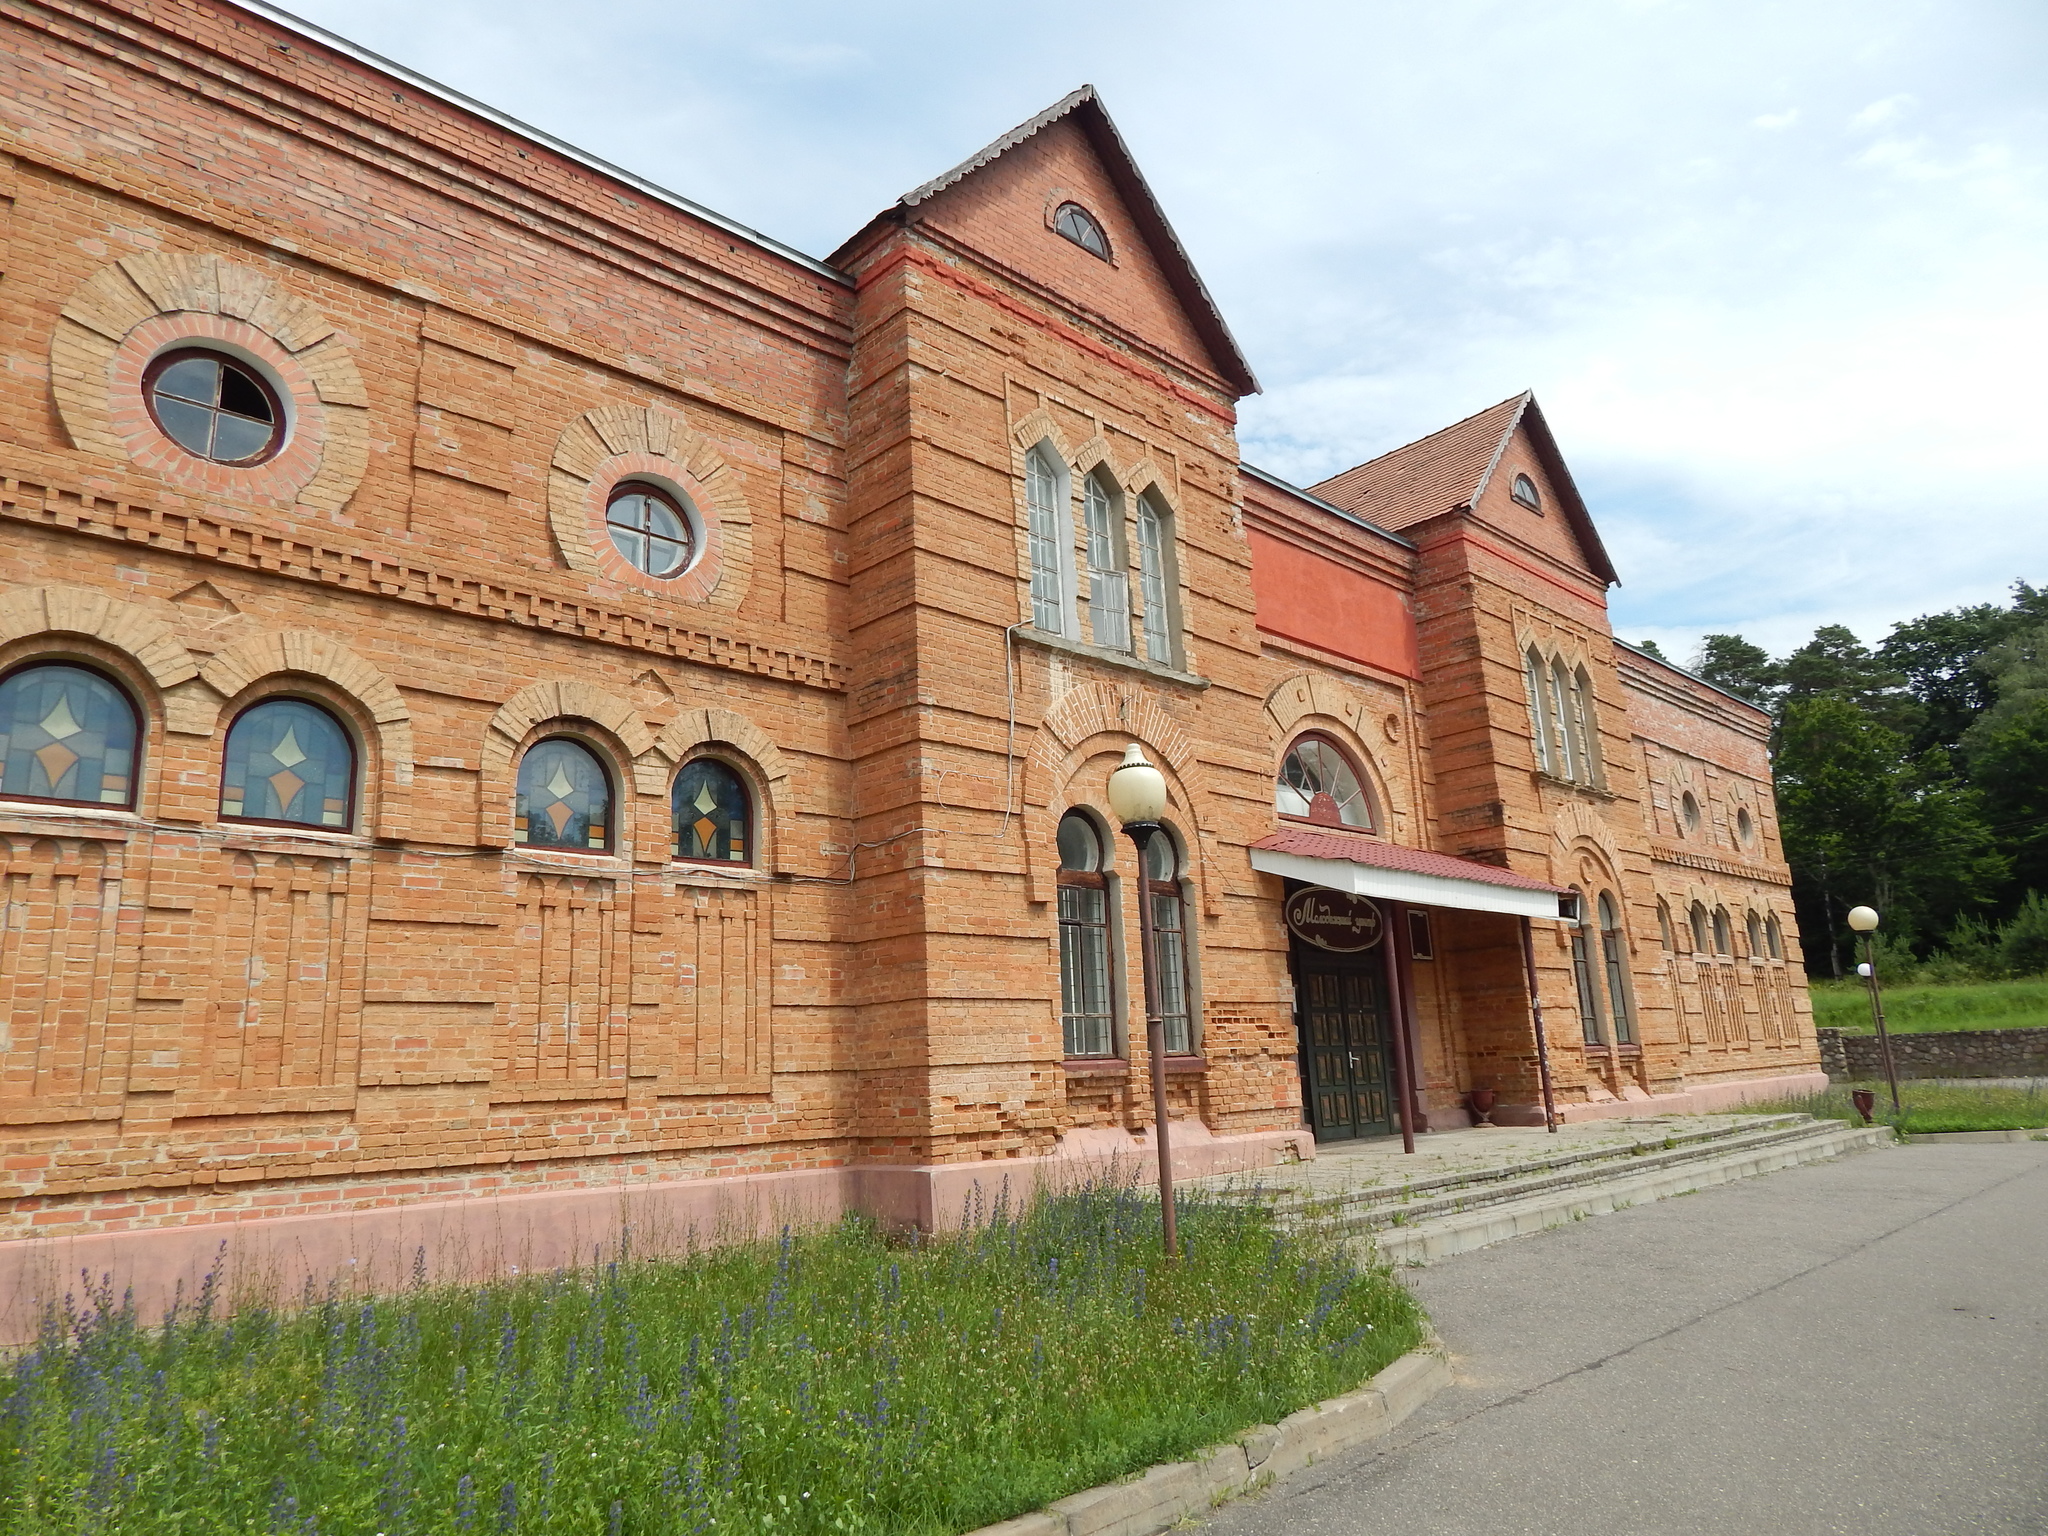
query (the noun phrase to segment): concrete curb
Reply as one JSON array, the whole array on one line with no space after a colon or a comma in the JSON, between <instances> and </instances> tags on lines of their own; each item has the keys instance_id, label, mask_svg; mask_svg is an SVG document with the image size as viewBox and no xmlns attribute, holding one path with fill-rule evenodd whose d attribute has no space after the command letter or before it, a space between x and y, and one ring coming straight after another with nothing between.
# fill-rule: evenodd
<instances>
[{"instance_id":1,"label":"concrete curb","mask_svg":"<svg viewBox=\"0 0 2048 1536\"><path fill-rule=\"evenodd\" d=\"M1377 1260L1395 1265L1419 1265L1594 1215L1601 1215L1740 1179L1895 1143L1890 1126L1846 1126L1802 1138L1615 1178L1609 1178L1465 1212L1429 1218L1409 1226L1383 1227L1352 1241L1355 1247L1369 1244Z\"/></svg>"},{"instance_id":2,"label":"concrete curb","mask_svg":"<svg viewBox=\"0 0 2048 1536\"><path fill-rule=\"evenodd\" d=\"M2048 1129L2035 1128L1936 1133L1911 1132L1907 1144L1932 1143L1960 1144L1979 1143L2048 1142Z\"/></svg>"},{"instance_id":3,"label":"concrete curb","mask_svg":"<svg viewBox=\"0 0 2048 1536\"><path fill-rule=\"evenodd\" d=\"M1155 1466L1132 1478L1069 1495L1040 1511L979 1529L968 1536L1156 1536L1184 1519L1385 1435L1453 1380L1440 1340L1432 1338L1382 1370L1358 1391L1312 1405L1273 1425L1256 1426L1229 1444L1212 1448L1191 1461Z\"/></svg>"}]
</instances>

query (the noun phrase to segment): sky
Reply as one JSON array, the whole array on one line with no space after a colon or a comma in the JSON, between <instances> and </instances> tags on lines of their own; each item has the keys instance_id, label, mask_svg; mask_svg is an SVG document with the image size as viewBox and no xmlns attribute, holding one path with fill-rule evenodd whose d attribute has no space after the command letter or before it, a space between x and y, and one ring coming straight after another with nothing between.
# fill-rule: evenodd
<instances>
[{"instance_id":1,"label":"sky","mask_svg":"<svg viewBox=\"0 0 2048 1536\"><path fill-rule=\"evenodd\" d=\"M1096 85L1263 383L1239 420L1245 458L1297 484L1321 479L1529 388L1535 391L1623 579L1610 598L1616 632L1686 660L1706 632L1738 632L1780 654L1834 622L1876 643L1895 622L2048 581L2048 6L2037 0L1358 0L1044 0L1029 9L968 3L649 0L288 0L291 11L801 250L823 257L888 203L1086 81Z\"/></svg>"}]
</instances>

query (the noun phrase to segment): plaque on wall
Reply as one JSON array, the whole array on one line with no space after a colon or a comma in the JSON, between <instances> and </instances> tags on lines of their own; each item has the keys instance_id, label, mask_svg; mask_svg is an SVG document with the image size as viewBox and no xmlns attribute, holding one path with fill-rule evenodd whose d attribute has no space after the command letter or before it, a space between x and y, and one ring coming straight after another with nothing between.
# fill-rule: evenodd
<instances>
[{"instance_id":1,"label":"plaque on wall","mask_svg":"<svg viewBox=\"0 0 2048 1536\"><path fill-rule=\"evenodd\" d=\"M1311 887L1295 893L1286 903L1285 915L1288 928L1301 942L1330 952L1355 953L1370 949L1380 940L1384 923L1381 911L1371 899L1327 888Z\"/></svg>"}]
</instances>

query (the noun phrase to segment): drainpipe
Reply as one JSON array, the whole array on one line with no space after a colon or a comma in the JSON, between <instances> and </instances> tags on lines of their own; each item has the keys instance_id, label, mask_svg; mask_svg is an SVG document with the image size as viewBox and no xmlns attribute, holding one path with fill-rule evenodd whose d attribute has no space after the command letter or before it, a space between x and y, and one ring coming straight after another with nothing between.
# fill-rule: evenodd
<instances>
[{"instance_id":1,"label":"drainpipe","mask_svg":"<svg viewBox=\"0 0 2048 1536\"><path fill-rule=\"evenodd\" d=\"M1530 919L1526 916L1521 918L1521 938L1528 991L1532 1012L1541 1086L1547 1130L1554 1135L1558 1129L1558 1124L1536 968Z\"/></svg>"}]
</instances>

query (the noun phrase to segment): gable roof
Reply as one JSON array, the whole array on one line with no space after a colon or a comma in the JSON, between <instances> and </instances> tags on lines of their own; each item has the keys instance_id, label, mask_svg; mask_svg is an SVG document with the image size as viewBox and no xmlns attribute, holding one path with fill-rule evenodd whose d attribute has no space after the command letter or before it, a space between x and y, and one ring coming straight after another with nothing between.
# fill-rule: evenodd
<instances>
[{"instance_id":1,"label":"gable roof","mask_svg":"<svg viewBox=\"0 0 2048 1536\"><path fill-rule=\"evenodd\" d=\"M1152 250L1170 286L1228 385L1241 396L1259 393L1261 388L1219 310L1092 85L1084 85L1060 101L1007 132L958 165L900 197L894 207L908 212L952 187L1053 124L1071 116L1096 153L1141 234Z\"/></svg>"},{"instance_id":2,"label":"gable roof","mask_svg":"<svg viewBox=\"0 0 2048 1536\"><path fill-rule=\"evenodd\" d=\"M1314 495L1388 530L1399 530L1452 511L1470 511L1485 491L1516 429L1524 428L1594 575L1611 585L1620 581L1532 392L1526 392L1310 487Z\"/></svg>"}]
</instances>

